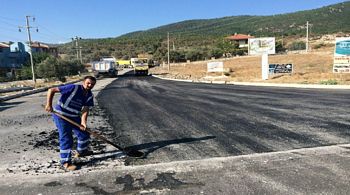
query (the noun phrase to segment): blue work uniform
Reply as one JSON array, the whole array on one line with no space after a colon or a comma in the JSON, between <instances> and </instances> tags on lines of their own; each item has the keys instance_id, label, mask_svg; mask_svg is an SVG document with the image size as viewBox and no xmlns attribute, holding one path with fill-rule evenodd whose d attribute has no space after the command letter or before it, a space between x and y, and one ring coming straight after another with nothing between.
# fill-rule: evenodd
<instances>
[{"instance_id":1,"label":"blue work uniform","mask_svg":"<svg viewBox=\"0 0 350 195\"><path fill-rule=\"evenodd\" d=\"M56 104L53 109L57 112L71 119L77 123L81 125L81 111L83 106L89 106L89 107L94 105L92 92L84 93L84 89L82 85L68 84L70 85L66 85L58 87L61 94L61 96ZM59 133L60 156L60 160L61 164L71 161L71 154L73 142L72 132L73 130L78 139L77 150L80 154L81 153L88 149L90 137L89 133L82 131L77 127L68 122L53 114L53 119L58 129Z\"/></svg>"}]
</instances>

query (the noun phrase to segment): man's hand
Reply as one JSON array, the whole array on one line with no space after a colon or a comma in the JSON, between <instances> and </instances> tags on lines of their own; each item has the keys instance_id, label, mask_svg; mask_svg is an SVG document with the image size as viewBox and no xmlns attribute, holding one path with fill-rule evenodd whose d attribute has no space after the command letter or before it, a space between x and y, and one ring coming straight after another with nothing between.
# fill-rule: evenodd
<instances>
[{"instance_id":1,"label":"man's hand","mask_svg":"<svg viewBox=\"0 0 350 195\"><path fill-rule=\"evenodd\" d=\"M52 105L48 104L46 104L45 109L47 112L51 113L53 110Z\"/></svg>"},{"instance_id":2,"label":"man's hand","mask_svg":"<svg viewBox=\"0 0 350 195\"><path fill-rule=\"evenodd\" d=\"M80 130L83 131L85 131L87 128L86 124L81 124Z\"/></svg>"}]
</instances>

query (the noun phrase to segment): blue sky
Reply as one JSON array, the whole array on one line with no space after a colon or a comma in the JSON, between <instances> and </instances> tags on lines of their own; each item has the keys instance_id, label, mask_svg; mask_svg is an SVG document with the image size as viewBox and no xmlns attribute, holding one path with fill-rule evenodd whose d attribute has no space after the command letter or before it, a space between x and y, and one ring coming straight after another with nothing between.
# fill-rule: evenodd
<instances>
[{"instance_id":1,"label":"blue sky","mask_svg":"<svg viewBox=\"0 0 350 195\"><path fill-rule=\"evenodd\" d=\"M345 0L245 0L243 1L233 0L131 0L0 0L0 42L15 41L27 41L27 35L25 30L18 32L18 26L25 26L25 19L26 15L35 16L35 21L30 20L30 25L38 28L40 32L36 32L36 28L32 28L32 40L37 41L51 43L56 43L69 42L72 37L78 36L84 38L97 38L116 37L131 32L141 30L145 30L172 23L194 19L207 19L241 15L270 15L287 13L318 8L336 3L345 2Z\"/></svg>"}]
</instances>

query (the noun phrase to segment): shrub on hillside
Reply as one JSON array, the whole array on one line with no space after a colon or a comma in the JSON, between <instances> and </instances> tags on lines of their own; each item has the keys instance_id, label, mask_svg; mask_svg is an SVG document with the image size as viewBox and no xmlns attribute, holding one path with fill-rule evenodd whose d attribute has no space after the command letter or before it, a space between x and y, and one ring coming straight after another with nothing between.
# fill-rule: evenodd
<instances>
[{"instance_id":1,"label":"shrub on hillside","mask_svg":"<svg viewBox=\"0 0 350 195\"><path fill-rule=\"evenodd\" d=\"M330 80L320 81L320 84L325 85L337 85L338 84L337 80L333 79L335 80L332 79L328 79Z\"/></svg>"},{"instance_id":2,"label":"shrub on hillside","mask_svg":"<svg viewBox=\"0 0 350 195\"><path fill-rule=\"evenodd\" d=\"M292 42L291 46L290 44L288 48L290 50L302 50L306 49L306 43L302 41L294 41L296 42Z\"/></svg>"},{"instance_id":3,"label":"shrub on hillside","mask_svg":"<svg viewBox=\"0 0 350 195\"><path fill-rule=\"evenodd\" d=\"M322 47L323 47L327 46L323 43L320 43L315 45L314 44L313 49L318 49Z\"/></svg>"}]
</instances>

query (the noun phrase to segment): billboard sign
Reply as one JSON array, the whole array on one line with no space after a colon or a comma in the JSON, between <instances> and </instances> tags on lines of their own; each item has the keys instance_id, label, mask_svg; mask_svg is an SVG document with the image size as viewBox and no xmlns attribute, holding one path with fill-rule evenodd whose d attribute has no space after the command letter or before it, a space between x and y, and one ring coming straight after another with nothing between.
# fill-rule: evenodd
<instances>
[{"instance_id":1,"label":"billboard sign","mask_svg":"<svg viewBox=\"0 0 350 195\"><path fill-rule=\"evenodd\" d=\"M224 70L223 62L211 62L207 63L207 72L223 72Z\"/></svg>"},{"instance_id":2,"label":"billboard sign","mask_svg":"<svg viewBox=\"0 0 350 195\"><path fill-rule=\"evenodd\" d=\"M248 49L249 55L254 55L271 54L275 54L275 37L265 37L263 38L252 38L248 39Z\"/></svg>"},{"instance_id":3,"label":"billboard sign","mask_svg":"<svg viewBox=\"0 0 350 195\"><path fill-rule=\"evenodd\" d=\"M350 37L345 37L343 38L336 38L335 45L334 55L334 59L333 72L336 73L350 73Z\"/></svg>"},{"instance_id":4,"label":"billboard sign","mask_svg":"<svg viewBox=\"0 0 350 195\"><path fill-rule=\"evenodd\" d=\"M292 73L293 71L293 64L269 64L269 74L273 74L288 73Z\"/></svg>"}]
</instances>

